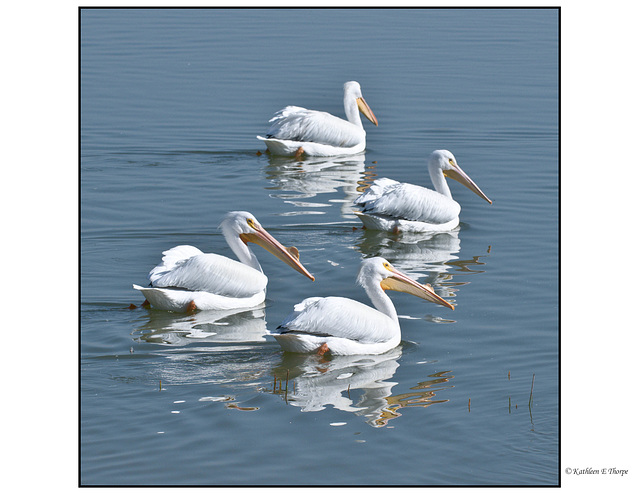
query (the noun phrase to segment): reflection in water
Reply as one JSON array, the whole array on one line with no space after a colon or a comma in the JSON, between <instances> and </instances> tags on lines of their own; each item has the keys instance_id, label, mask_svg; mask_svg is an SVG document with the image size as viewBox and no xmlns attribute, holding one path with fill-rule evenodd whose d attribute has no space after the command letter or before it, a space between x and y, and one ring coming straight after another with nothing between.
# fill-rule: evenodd
<instances>
[{"instance_id":1,"label":"reflection in water","mask_svg":"<svg viewBox=\"0 0 640 495\"><path fill-rule=\"evenodd\" d=\"M399 410L406 407L426 407L436 403L447 402L448 399L435 400L435 393L454 386L445 384L454 377L447 372L443 372L433 375L434 379L421 382L410 392L396 395L391 394L392 388L398 383L390 381L399 366L398 360L403 352L400 346L383 354L367 356L335 356L328 360L316 355L303 355L284 353L283 360L274 370L274 380L272 392L281 395L287 404L300 407L303 412L319 411L330 405L340 410L364 417L368 425L375 427L386 426L390 420L401 416Z\"/></svg>"},{"instance_id":2,"label":"reflection in water","mask_svg":"<svg viewBox=\"0 0 640 495\"><path fill-rule=\"evenodd\" d=\"M415 391L396 395L387 398L389 406L385 412L387 413L376 422L376 426L384 426L391 419L401 416L398 410L408 407L427 407L433 404L447 402L449 399L435 399L436 393L447 388L452 388L454 385L444 385L450 380L454 378L450 371L444 371L429 375L433 379L419 382L417 386L410 388Z\"/></svg>"},{"instance_id":3,"label":"reflection in water","mask_svg":"<svg viewBox=\"0 0 640 495\"><path fill-rule=\"evenodd\" d=\"M484 271L477 268L486 264L479 259L485 257L485 255L480 255L478 256L473 256L471 260L460 260L448 262L448 264L457 267L457 271L461 272L474 273L484 273ZM491 249L490 245L487 250L487 254L489 254Z\"/></svg>"},{"instance_id":4,"label":"reflection in water","mask_svg":"<svg viewBox=\"0 0 640 495\"><path fill-rule=\"evenodd\" d=\"M357 248L366 257L380 256L386 259L399 269L415 276L425 276L432 272L441 273L447 272L450 266L446 263L457 258L456 254L460 251L459 229L446 232L415 234L406 233L399 235L365 229Z\"/></svg>"},{"instance_id":5,"label":"reflection in water","mask_svg":"<svg viewBox=\"0 0 640 495\"><path fill-rule=\"evenodd\" d=\"M267 331L264 303L254 308L223 311L201 311L188 315L148 309L148 320L132 333L137 342L166 345L161 352L152 347L152 353L161 355L165 358L153 373L159 378L160 390L165 390L164 386L175 386L199 384L211 384L218 393L201 397L199 401L222 402L226 408L242 411L256 411L258 407L239 405L234 394L219 395L219 388L232 384L235 392L242 388L255 389L273 367L276 357L255 351L261 347L254 345L264 342ZM148 351L144 351L135 354L144 356Z\"/></svg>"},{"instance_id":6,"label":"reflection in water","mask_svg":"<svg viewBox=\"0 0 640 495\"><path fill-rule=\"evenodd\" d=\"M200 311L186 316L164 311L148 310L149 319L133 333L140 334L137 340L142 342L184 346L195 342L222 343L261 342L266 340L265 336L267 332L264 307L264 303L250 310L245 308L225 311Z\"/></svg>"},{"instance_id":7,"label":"reflection in water","mask_svg":"<svg viewBox=\"0 0 640 495\"><path fill-rule=\"evenodd\" d=\"M467 281L454 281L454 275L465 273L484 273L478 268L486 264L479 259L485 256L475 256L470 260L460 260L456 254L460 252L460 228L451 231L435 233L404 233L400 235L385 232L362 229L362 237L355 247L366 257L380 256L385 258L398 268L422 282L431 284L438 295L446 299L454 297L459 287L467 284Z\"/></svg>"},{"instance_id":8,"label":"reflection in water","mask_svg":"<svg viewBox=\"0 0 640 495\"><path fill-rule=\"evenodd\" d=\"M178 391L177 387L188 385L203 385L198 389L202 395L198 401L222 402L227 408L230 403L236 403L236 397L245 395L245 399L238 401L242 407L253 406L245 400L247 392L251 398L262 385L269 382L270 372L278 361L277 354L266 354L261 352L260 345L246 344L204 345L197 347L170 347L154 353L163 357L152 372L160 382L161 390L171 387Z\"/></svg>"},{"instance_id":9,"label":"reflection in water","mask_svg":"<svg viewBox=\"0 0 640 495\"><path fill-rule=\"evenodd\" d=\"M332 207L327 203L304 201L305 199L312 198L319 194L332 193L342 189L344 194L344 199L330 199L329 203L341 203L341 215L345 218L357 218L353 213L353 201L372 181L372 167L365 167L365 153L346 157L331 157L327 158L311 157L301 161L294 160L285 157L269 156L269 165L265 168L266 178L274 185L266 189L280 191L269 195L301 209L282 213L282 215L324 214L323 208Z\"/></svg>"}]
</instances>

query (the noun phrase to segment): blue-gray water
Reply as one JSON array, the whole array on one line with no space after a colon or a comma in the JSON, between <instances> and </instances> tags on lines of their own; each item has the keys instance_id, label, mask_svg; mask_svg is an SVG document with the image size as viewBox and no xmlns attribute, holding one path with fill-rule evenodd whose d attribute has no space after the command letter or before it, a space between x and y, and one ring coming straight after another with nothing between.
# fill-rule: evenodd
<instances>
[{"instance_id":1,"label":"blue-gray water","mask_svg":"<svg viewBox=\"0 0 640 495\"><path fill-rule=\"evenodd\" d=\"M81 173L80 482L86 485L319 485L556 485L558 475L558 11L539 10L215 10L82 10L81 15ZM182 243L233 257L216 225L232 209L250 210L281 243L298 246L303 263L317 278L312 283L258 247L254 248L270 281L265 307L231 316L201 312L189 317L129 306L143 301L131 284L146 285L148 271L160 261L162 251ZM286 355L265 331L274 329L297 302L308 296L341 295L369 302L354 282L360 259L379 254L457 304L454 312L405 294L392 293L404 332L401 346L382 356L332 359ZM376 176L430 186L425 160L433 149L451 149L464 169L493 201L491 206L455 182L451 191L462 206L460 229L421 239L362 230L349 202ZM272 113L289 103L342 115L342 83L356 79L381 125L366 123L367 153L350 159L302 161L269 157L255 136L264 133Z\"/></svg>"}]
</instances>

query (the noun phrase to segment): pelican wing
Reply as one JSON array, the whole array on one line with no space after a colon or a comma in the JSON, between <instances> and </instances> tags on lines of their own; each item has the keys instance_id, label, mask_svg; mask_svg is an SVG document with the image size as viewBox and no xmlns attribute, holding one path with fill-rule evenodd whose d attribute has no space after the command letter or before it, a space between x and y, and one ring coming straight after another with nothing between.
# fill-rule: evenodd
<instances>
[{"instance_id":1,"label":"pelican wing","mask_svg":"<svg viewBox=\"0 0 640 495\"><path fill-rule=\"evenodd\" d=\"M430 189L407 183L402 183L386 178L375 180L370 188L355 200L355 204L363 207L363 213L385 216L405 220L437 224L441 224L455 219L460 211L460 205L450 198Z\"/></svg>"},{"instance_id":2,"label":"pelican wing","mask_svg":"<svg viewBox=\"0 0 640 495\"><path fill-rule=\"evenodd\" d=\"M154 287L180 288L195 291L202 291L230 297L249 297L265 289L267 282L267 277L262 273L237 261L215 254L206 254L191 246L178 246L163 253L163 261L150 272L149 277Z\"/></svg>"},{"instance_id":3,"label":"pelican wing","mask_svg":"<svg viewBox=\"0 0 640 495\"><path fill-rule=\"evenodd\" d=\"M268 138L325 144L338 147L351 147L361 143L366 134L364 130L349 122L325 112L316 111L294 106L288 106L281 110L270 120L272 124L267 134Z\"/></svg>"},{"instance_id":4,"label":"pelican wing","mask_svg":"<svg viewBox=\"0 0 640 495\"><path fill-rule=\"evenodd\" d=\"M281 334L292 333L290 332L315 335L321 337L338 337L365 343L374 343L389 340L389 335L395 328L395 323L387 316L371 307L354 300L341 297L315 297L306 299L294 307L294 311L283 321L279 328Z\"/></svg>"}]
</instances>

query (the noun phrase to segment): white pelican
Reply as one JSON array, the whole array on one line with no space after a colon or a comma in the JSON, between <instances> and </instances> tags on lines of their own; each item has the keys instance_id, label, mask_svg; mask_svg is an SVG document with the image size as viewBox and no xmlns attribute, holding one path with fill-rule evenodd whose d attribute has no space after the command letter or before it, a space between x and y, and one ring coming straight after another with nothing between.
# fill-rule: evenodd
<instances>
[{"instance_id":1,"label":"white pelican","mask_svg":"<svg viewBox=\"0 0 640 495\"><path fill-rule=\"evenodd\" d=\"M265 301L267 280L255 255L247 246L247 242L253 242L264 248L305 276L314 281L314 278L299 261L298 250L294 247L284 247L264 229L252 214L244 211L232 211L225 216L220 227L227 243L240 261L236 261L220 255L202 252L194 246L181 245L164 252L162 262L150 271L151 288L133 285L134 289L141 291L151 305L159 309L182 312L196 310L224 310L253 307Z\"/></svg>"},{"instance_id":2,"label":"white pelican","mask_svg":"<svg viewBox=\"0 0 640 495\"><path fill-rule=\"evenodd\" d=\"M389 289L408 293L447 307L453 310L454 306L436 294L429 285L422 285L396 269L385 258L375 257L363 261L356 281L364 288L376 309L351 299L340 297L317 297L307 298L295 306L293 311L278 328L279 333L273 335L284 350L290 352L323 354L328 351L335 355L380 354L397 346L402 338L397 313L391 300L384 291Z\"/></svg>"},{"instance_id":3,"label":"white pelican","mask_svg":"<svg viewBox=\"0 0 640 495\"><path fill-rule=\"evenodd\" d=\"M272 124L267 133L267 137L256 136L260 140L264 141L270 153L275 155L294 156L299 157L304 153L310 156L330 156L355 154L364 151L366 144L366 133L363 127L358 111L362 112L369 120L377 126L377 119L362 96L360 85L355 80L344 83L344 107L347 120L341 119L325 112L310 110L295 106L288 106L276 113L270 121Z\"/></svg>"},{"instance_id":4,"label":"white pelican","mask_svg":"<svg viewBox=\"0 0 640 495\"><path fill-rule=\"evenodd\" d=\"M452 198L445 176L456 180L490 203L492 202L458 165L453 154L446 150L436 150L429 156L428 169L435 191L408 183L402 183L386 178L377 179L366 191L355 200L355 204L363 207L362 211L356 213L366 228L391 232L423 232L446 231L453 229L459 224L460 205Z\"/></svg>"}]
</instances>

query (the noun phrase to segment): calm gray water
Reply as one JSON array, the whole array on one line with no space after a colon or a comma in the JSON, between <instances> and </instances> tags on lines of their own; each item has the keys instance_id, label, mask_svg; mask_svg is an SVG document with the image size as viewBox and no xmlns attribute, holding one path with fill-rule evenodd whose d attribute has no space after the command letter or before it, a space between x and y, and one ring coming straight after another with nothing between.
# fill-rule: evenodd
<instances>
[{"instance_id":1,"label":"calm gray water","mask_svg":"<svg viewBox=\"0 0 640 495\"><path fill-rule=\"evenodd\" d=\"M85 485L554 485L558 484L558 12L554 10L81 10L81 167L80 482ZM224 213L234 209L250 210L281 243L298 246L303 263L317 278L312 283L256 246L255 250L270 281L265 307L233 314L202 312L187 316L140 308L141 298L131 284L146 285L148 271L159 262L162 251L182 243L233 257L217 227ZM267 331L275 328L298 301L310 296L341 295L369 302L354 280L361 258L380 254L457 305L455 312L405 294L392 293L404 332L401 346L381 356L321 359L284 354ZM453 232L420 238L363 231L349 203L373 178L385 176L430 187L425 161L431 150L447 148L493 202L491 206L455 182L451 191L462 207L460 228ZM255 136L264 133L272 113L289 103L342 115L342 83L357 79L380 124L377 128L366 122L367 152L348 159L294 161L269 157Z\"/></svg>"}]
</instances>

